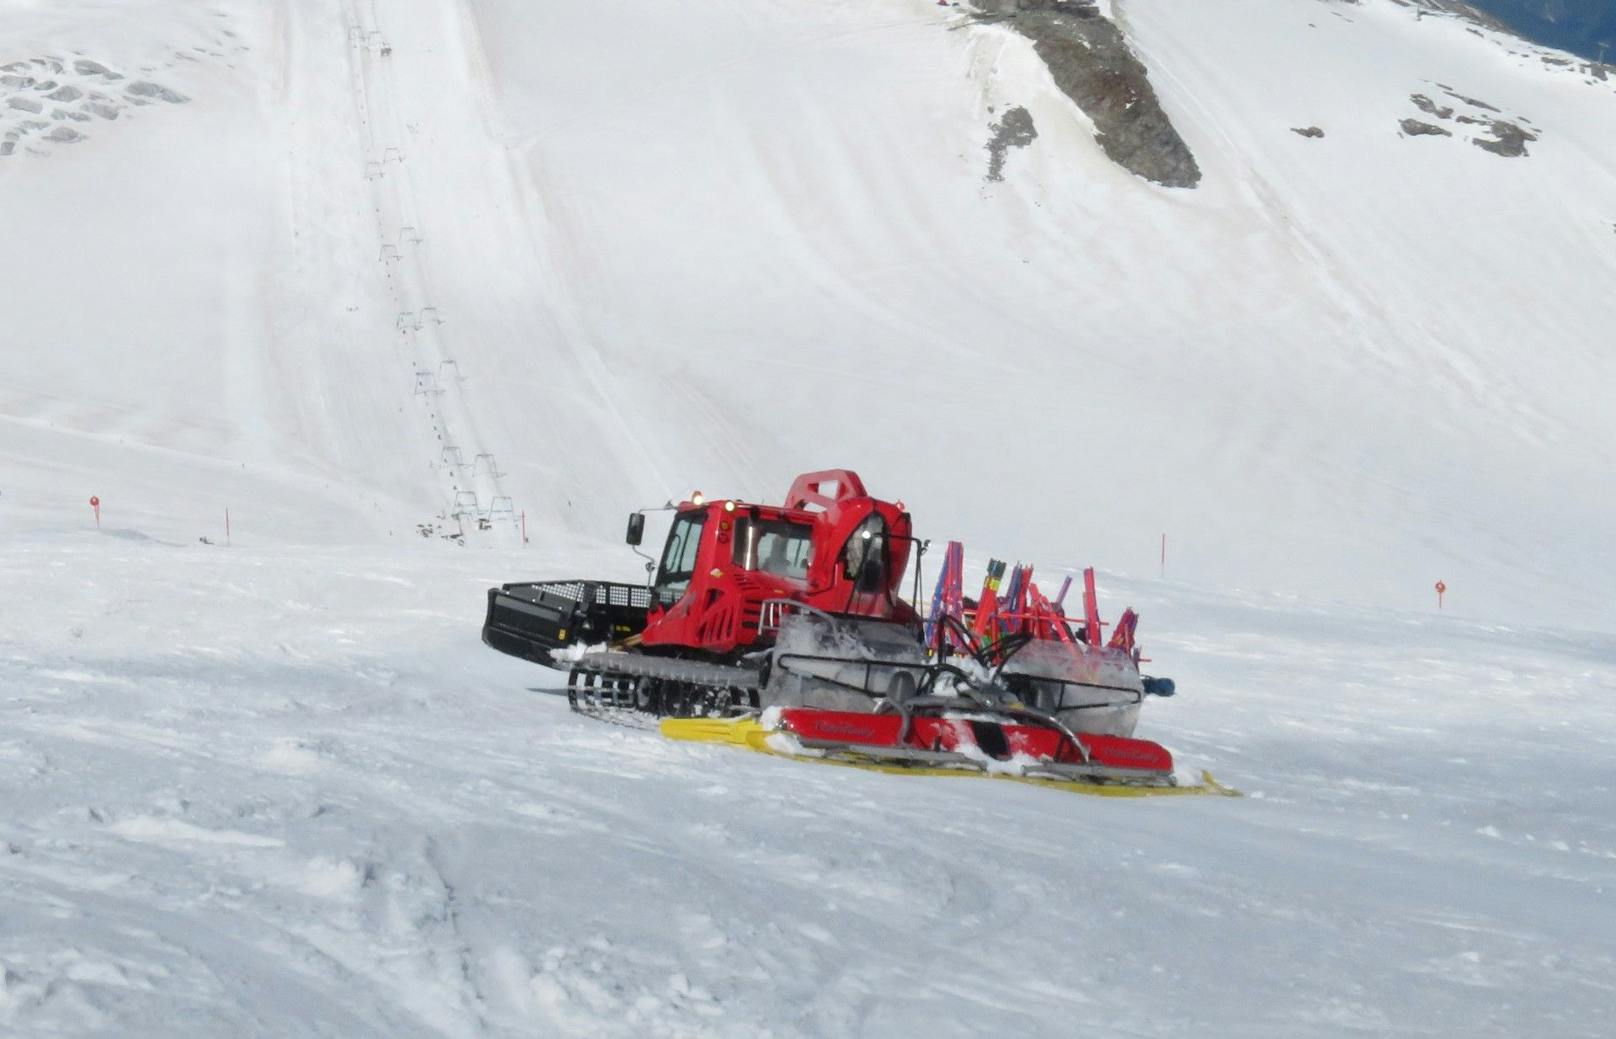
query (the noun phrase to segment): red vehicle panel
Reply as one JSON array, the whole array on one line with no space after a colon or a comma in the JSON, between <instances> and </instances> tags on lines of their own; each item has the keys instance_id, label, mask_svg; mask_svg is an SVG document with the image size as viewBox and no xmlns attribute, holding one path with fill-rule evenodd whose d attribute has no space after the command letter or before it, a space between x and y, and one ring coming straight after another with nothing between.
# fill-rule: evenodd
<instances>
[{"instance_id":1,"label":"red vehicle panel","mask_svg":"<svg viewBox=\"0 0 1616 1039\"><path fill-rule=\"evenodd\" d=\"M762 605L769 598L791 599L830 612L901 621L918 619L913 607L898 597L912 548L911 518L901 505L870 498L857 474L845 469L799 475L782 505L755 504L732 499L708 502L695 495L677 507L653 588L654 596L641 646L728 656L750 649L757 641Z\"/></svg>"},{"instance_id":2,"label":"red vehicle panel","mask_svg":"<svg viewBox=\"0 0 1616 1039\"><path fill-rule=\"evenodd\" d=\"M911 718L908 731L901 740L904 719L895 714L874 714L806 709L788 709L782 712L782 723L800 739L884 748L904 748L927 751L958 751L976 747L991 757L1023 756L1041 761L1071 764L1092 764L1116 768L1171 773L1174 764L1168 750L1151 741L1081 732L1075 735L1088 753L1088 762L1062 733L1044 726L986 722L991 729L981 731L967 719L918 715ZM982 736L991 732L993 746Z\"/></svg>"}]
</instances>

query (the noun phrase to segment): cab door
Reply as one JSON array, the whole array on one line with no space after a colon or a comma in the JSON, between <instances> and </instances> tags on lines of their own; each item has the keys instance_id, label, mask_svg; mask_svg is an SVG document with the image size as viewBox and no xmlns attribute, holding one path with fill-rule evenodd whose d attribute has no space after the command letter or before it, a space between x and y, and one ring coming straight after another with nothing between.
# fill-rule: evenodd
<instances>
[{"instance_id":1,"label":"cab door","mask_svg":"<svg viewBox=\"0 0 1616 1039\"><path fill-rule=\"evenodd\" d=\"M687 594L696 570L707 517L706 510L697 509L677 515L670 529L653 588L654 605L665 610L677 604Z\"/></svg>"}]
</instances>

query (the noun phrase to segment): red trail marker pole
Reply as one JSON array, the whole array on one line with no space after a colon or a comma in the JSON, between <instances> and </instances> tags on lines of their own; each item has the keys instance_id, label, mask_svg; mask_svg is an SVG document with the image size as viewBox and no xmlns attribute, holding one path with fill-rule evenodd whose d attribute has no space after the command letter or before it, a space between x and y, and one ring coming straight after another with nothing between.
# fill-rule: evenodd
<instances>
[{"instance_id":1,"label":"red trail marker pole","mask_svg":"<svg viewBox=\"0 0 1616 1039\"><path fill-rule=\"evenodd\" d=\"M227 548L230 544L230 539L231 535L230 526L230 514L228 506L226 506L224 514L225 518L225 527Z\"/></svg>"},{"instance_id":2,"label":"red trail marker pole","mask_svg":"<svg viewBox=\"0 0 1616 1039\"><path fill-rule=\"evenodd\" d=\"M521 511L521 541L524 545L528 543L528 539L526 534L525 509Z\"/></svg>"},{"instance_id":3,"label":"red trail marker pole","mask_svg":"<svg viewBox=\"0 0 1616 1039\"><path fill-rule=\"evenodd\" d=\"M89 500L89 504L93 507L97 529L101 527L99 513L100 500L98 496L92 495Z\"/></svg>"},{"instance_id":4,"label":"red trail marker pole","mask_svg":"<svg viewBox=\"0 0 1616 1039\"><path fill-rule=\"evenodd\" d=\"M1161 537L1160 572L1160 576L1164 579L1165 572L1166 536L1164 532Z\"/></svg>"},{"instance_id":5,"label":"red trail marker pole","mask_svg":"<svg viewBox=\"0 0 1616 1039\"><path fill-rule=\"evenodd\" d=\"M1439 612L1443 607L1443 597L1447 587L1443 581L1439 579L1434 586L1438 596L1438 602Z\"/></svg>"}]
</instances>

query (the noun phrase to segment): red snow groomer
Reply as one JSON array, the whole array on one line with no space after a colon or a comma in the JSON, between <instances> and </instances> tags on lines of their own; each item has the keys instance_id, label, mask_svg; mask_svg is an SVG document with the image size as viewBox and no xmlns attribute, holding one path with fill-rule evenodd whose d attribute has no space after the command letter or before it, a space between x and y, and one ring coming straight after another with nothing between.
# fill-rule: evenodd
<instances>
[{"instance_id":1,"label":"red snow groomer","mask_svg":"<svg viewBox=\"0 0 1616 1039\"><path fill-rule=\"evenodd\" d=\"M898 593L913 546L910 517L901 504L870 498L857 474L843 469L799 475L781 506L727 499L707 500L698 491L682 503L663 507L675 513L659 560L645 564L653 579L646 585L584 580L510 584L490 590L483 640L495 649L541 663L570 667L569 684L585 702L607 696L613 706L627 706L659 716L707 715L757 707L763 675L753 652L773 644L782 614L792 609L842 621L842 627L872 641L895 640L918 647L918 613ZM645 509L630 514L626 541L637 548L644 534ZM599 647L578 654L574 647Z\"/></svg>"},{"instance_id":2,"label":"red snow groomer","mask_svg":"<svg viewBox=\"0 0 1616 1039\"><path fill-rule=\"evenodd\" d=\"M780 506L696 495L677 505L661 557L647 563L648 585L586 580L509 584L490 590L482 640L502 652L568 670L568 701L581 713L656 720L668 737L742 744L761 751L892 770L1001 776L1101 793L1223 792L1216 784L1178 786L1169 753L1157 744L1091 724L1076 728L1045 667L1016 669L1017 639L973 637L969 655L955 662L938 651L915 607L899 595L912 558L918 594L920 552L904 505L872 498L852 470L830 470L798 476ZM626 541L640 545L647 510L630 514ZM958 566L957 549L951 544L948 563ZM963 617L939 625L963 627Z\"/></svg>"}]
</instances>

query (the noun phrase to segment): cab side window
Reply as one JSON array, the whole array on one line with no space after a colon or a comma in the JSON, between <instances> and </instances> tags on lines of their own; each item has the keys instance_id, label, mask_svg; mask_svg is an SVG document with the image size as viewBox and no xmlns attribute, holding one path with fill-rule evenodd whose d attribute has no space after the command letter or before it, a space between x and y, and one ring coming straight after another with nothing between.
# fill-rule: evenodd
<instances>
[{"instance_id":1,"label":"cab side window","mask_svg":"<svg viewBox=\"0 0 1616 1039\"><path fill-rule=\"evenodd\" d=\"M887 557L887 528L885 522L879 514L872 514L859 525L845 545L842 554L843 576L849 580L862 580L879 586L885 569Z\"/></svg>"}]
</instances>

